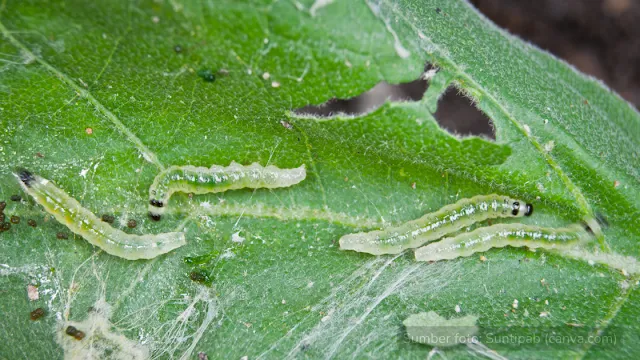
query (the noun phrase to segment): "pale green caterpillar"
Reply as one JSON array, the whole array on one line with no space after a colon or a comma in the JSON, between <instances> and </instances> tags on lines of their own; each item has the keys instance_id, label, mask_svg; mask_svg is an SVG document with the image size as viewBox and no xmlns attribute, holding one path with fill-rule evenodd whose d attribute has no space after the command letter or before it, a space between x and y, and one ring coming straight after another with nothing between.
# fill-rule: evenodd
<instances>
[{"instance_id":1,"label":"pale green caterpillar","mask_svg":"<svg viewBox=\"0 0 640 360\"><path fill-rule=\"evenodd\" d=\"M533 211L532 205L509 197L494 194L476 196L471 198L463 199L453 204L446 206L435 212L427 214L418 219L407 222L397 226L375 231L350 234L343 236L339 241L341 250L353 250L377 255L386 254L397 254L409 248L416 248L428 242L435 240L473 224L491 218L497 218L530 216Z\"/></svg>"},{"instance_id":2,"label":"pale green caterpillar","mask_svg":"<svg viewBox=\"0 0 640 360\"><path fill-rule=\"evenodd\" d=\"M570 248L589 239L589 234L581 225L574 225L564 228L546 228L514 223L512 224L500 224L479 228L473 231L464 233L454 237L449 237L422 247L415 251L415 257L417 261L433 261L446 260L469 256L475 253L488 251L493 248L499 248L507 246L518 247L527 247L531 249L540 248L551 250L560 250Z\"/></svg>"},{"instance_id":3,"label":"pale green caterpillar","mask_svg":"<svg viewBox=\"0 0 640 360\"><path fill-rule=\"evenodd\" d=\"M23 170L15 175L26 192L49 213L54 216L56 220L68 227L71 231L83 237L90 243L110 254L129 260L144 259L151 259L185 245L186 242L184 232L172 232L153 235L138 235L128 234L103 222L89 210L81 206L79 202L57 187L50 181L27 171Z\"/></svg>"},{"instance_id":4,"label":"pale green caterpillar","mask_svg":"<svg viewBox=\"0 0 640 360\"><path fill-rule=\"evenodd\" d=\"M160 220L169 199L174 192L181 192L198 194L222 192L228 190L246 188L276 188L293 186L306 178L305 165L292 169L280 169L272 165L264 167L257 163L247 166L243 166L233 161L226 168L215 164L209 168L190 166L172 166L158 174L150 188L149 215L154 220Z\"/></svg>"}]
</instances>

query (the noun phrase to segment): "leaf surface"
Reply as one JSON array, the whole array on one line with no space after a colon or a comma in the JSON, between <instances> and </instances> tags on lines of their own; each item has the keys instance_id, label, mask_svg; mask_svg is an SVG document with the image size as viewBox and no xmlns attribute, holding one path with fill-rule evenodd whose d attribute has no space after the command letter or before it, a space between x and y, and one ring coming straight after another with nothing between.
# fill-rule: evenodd
<instances>
[{"instance_id":1,"label":"leaf surface","mask_svg":"<svg viewBox=\"0 0 640 360\"><path fill-rule=\"evenodd\" d=\"M613 269L547 253L507 248L484 253L486 262L474 257L430 264L414 263L412 254L378 257L339 251L337 241L343 234L408 221L465 197L496 192L532 202L537 210L527 223L552 227L605 217L602 239L612 253L638 258L640 203L640 118L636 110L600 84L547 54L499 30L463 1L373 1L138 2L26 1L2 3L0 15L0 199L8 202L4 214L22 219L0 235L1 358L61 358L65 355L114 357L195 358L200 350L212 358L340 358L387 357L424 358L432 348L407 340L401 322L413 313L434 311L446 318L477 315L482 346L458 346L446 350L447 357L463 357L491 350L509 358L630 356L639 352L637 278ZM138 234L186 230L188 245L150 261L128 261L105 254L71 233L66 241L56 237L66 230L23 193L11 173L21 166L53 181L97 215L114 215L116 227ZM232 161L291 168L306 164L309 176L301 184L285 189L236 191L207 195L174 194L167 218L156 224L147 218L148 189L157 173L170 165L227 165ZM361 116L316 118L291 112L304 106L359 95L381 81L397 83L418 79L427 61L440 68L421 102L390 102ZM468 95L495 124L496 140L455 137L439 128L433 117L440 94L452 84ZM602 335L615 337L617 344L544 342L544 334ZM540 344L495 343L499 335L542 335ZM81 342L64 333L70 323L90 335ZM40 306L48 313L40 320L29 321L29 313ZM194 272L208 276L210 287L191 280ZM30 302L27 293L28 284L37 286L39 298ZM198 76L205 70L215 75L215 82ZM138 222L134 230L125 226L131 218Z\"/></svg>"}]
</instances>

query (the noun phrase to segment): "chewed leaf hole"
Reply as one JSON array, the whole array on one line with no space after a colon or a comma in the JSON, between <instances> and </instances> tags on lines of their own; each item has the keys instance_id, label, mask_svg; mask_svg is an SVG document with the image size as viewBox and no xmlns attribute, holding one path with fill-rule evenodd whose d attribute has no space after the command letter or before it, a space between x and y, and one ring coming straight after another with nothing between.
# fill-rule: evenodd
<instances>
[{"instance_id":1,"label":"chewed leaf hole","mask_svg":"<svg viewBox=\"0 0 640 360\"><path fill-rule=\"evenodd\" d=\"M449 87L439 100L437 110L434 116L441 127L447 131L457 136L462 137L475 135L495 140L495 133L491 119L474 105L471 99L454 87Z\"/></svg>"},{"instance_id":2,"label":"chewed leaf hole","mask_svg":"<svg viewBox=\"0 0 640 360\"><path fill-rule=\"evenodd\" d=\"M471 99L452 86L446 87L453 80L445 74L439 75L439 69L427 64L424 72L415 80L406 83L392 84L383 81L364 93L348 99L333 98L320 105L309 105L293 110L294 113L305 117L326 118L342 115L355 117L365 115L374 111L388 101L394 102L421 101L426 94L435 91L432 95L426 96L434 96L431 101L432 105L431 111L436 110L434 117L442 128L450 133L459 137L472 136L472 135L484 137L488 139L495 139L495 134L491 120L481 111L473 105ZM426 91L430 87L434 87L430 91Z\"/></svg>"},{"instance_id":3,"label":"chewed leaf hole","mask_svg":"<svg viewBox=\"0 0 640 360\"><path fill-rule=\"evenodd\" d=\"M317 106L310 105L294 110L294 113L299 114L311 115L318 117L330 117L339 114L354 116L363 115L371 112L379 107L387 101L419 101L422 97L427 87L427 82L421 77L411 82L396 84L390 84L383 81L364 93L348 99L340 99L334 98L324 103Z\"/></svg>"}]
</instances>

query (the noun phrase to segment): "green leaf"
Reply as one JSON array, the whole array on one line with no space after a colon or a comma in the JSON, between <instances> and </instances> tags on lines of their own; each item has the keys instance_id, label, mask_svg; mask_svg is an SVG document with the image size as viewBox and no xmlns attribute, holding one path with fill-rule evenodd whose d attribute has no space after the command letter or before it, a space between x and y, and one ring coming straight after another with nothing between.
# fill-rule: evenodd
<instances>
[{"instance_id":1,"label":"green leaf","mask_svg":"<svg viewBox=\"0 0 640 360\"><path fill-rule=\"evenodd\" d=\"M480 344L437 350L452 358L495 353L511 358L570 357L623 359L639 352L637 275L552 254L509 248L485 252L486 262L474 257L430 264L414 262L412 254L377 257L338 250L337 241L344 234L410 220L466 197L497 192L533 202L537 212L525 222L547 227L584 221L592 226L611 255L638 258L640 199L640 118L636 110L597 81L495 27L462 0L335 1L192 1L90 2L72 1L11 1L0 4L0 200L6 200L5 216L20 216L20 222L0 234L0 358L60 358L64 356L116 358L197 358L200 351L212 358L364 358L424 358L433 348L408 341L401 322L413 313L433 311L446 318L477 315ZM188 245L149 261L129 261L105 254L71 233L22 192L11 172L21 166L54 182L96 214L115 216L114 226L131 233L144 234L185 229ZM172 165L227 165L232 161L247 164L255 162L289 168L307 164L308 179L292 188L192 196L174 194L167 218L156 224L146 217L149 186L160 169ZM420 77L426 61L440 68L421 102L390 102L361 116L316 119L291 112L302 106L359 95L381 81L400 83ZM439 95L450 85L455 85L493 120L497 139L457 138L440 129L433 117ZM500 336L540 336L538 343L499 342ZM556 334L603 340L580 343L570 338L553 341ZM86 334L81 341L67 333L69 324ZM41 319L30 321L30 312L41 307L46 313ZM37 287L38 300L28 300L28 284ZM596 218L605 218L609 224L598 233ZM136 219L137 228L127 229L128 219Z\"/></svg>"}]
</instances>

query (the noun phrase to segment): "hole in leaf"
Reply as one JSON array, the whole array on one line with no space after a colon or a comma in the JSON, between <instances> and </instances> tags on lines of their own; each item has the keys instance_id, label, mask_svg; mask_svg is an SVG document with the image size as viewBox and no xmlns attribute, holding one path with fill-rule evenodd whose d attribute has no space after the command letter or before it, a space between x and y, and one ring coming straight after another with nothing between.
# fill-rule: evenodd
<instances>
[{"instance_id":1,"label":"hole in leaf","mask_svg":"<svg viewBox=\"0 0 640 360\"><path fill-rule=\"evenodd\" d=\"M320 105L310 105L294 110L294 113L303 115L321 117L330 117L340 114L354 116L364 115L373 111L388 101L420 101L423 97L428 86L428 81L424 75L435 75L431 71L438 70L428 63L425 67L425 73L421 74L419 78L410 82L397 84L389 84L383 81L379 83L371 89L357 96L347 99L341 99L333 98ZM495 137L491 121L488 117L473 105L470 100L453 87L449 87L439 100L436 113L434 115L440 126L447 131L457 136L467 136L474 135L494 139Z\"/></svg>"},{"instance_id":2,"label":"hole in leaf","mask_svg":"<svg viewBox=\"0 0 640 360\"><path fill-rule=\"evenodd\" d=\"M481 111L473 105L471 99L467 97L454 87L449 87L439 100L437 110L434 115L440 126L449 132L458 136L468 136L472 135L481 136L495 140L495 134L491 120Z\"/></svg>"},{"instance_id":3,"label":"hole in leaf","mask_svg":"<svg viewBox=\"0 0 640 360\"><path fill-rule=\"evenodd\" d=\"M329 117L337 114L356 115L362 115L370 112L381 106L386 100L395 101L417 101L421 99L427 87L427 82L421 78L407 83L395 84L389 84L383 81L379 83L371 89L366 92L352 98L346 99L331 99L323 104L316 106L310 105L294 110L295 113L311 115L321 117Z\"/></svg>"}]
</instances>

